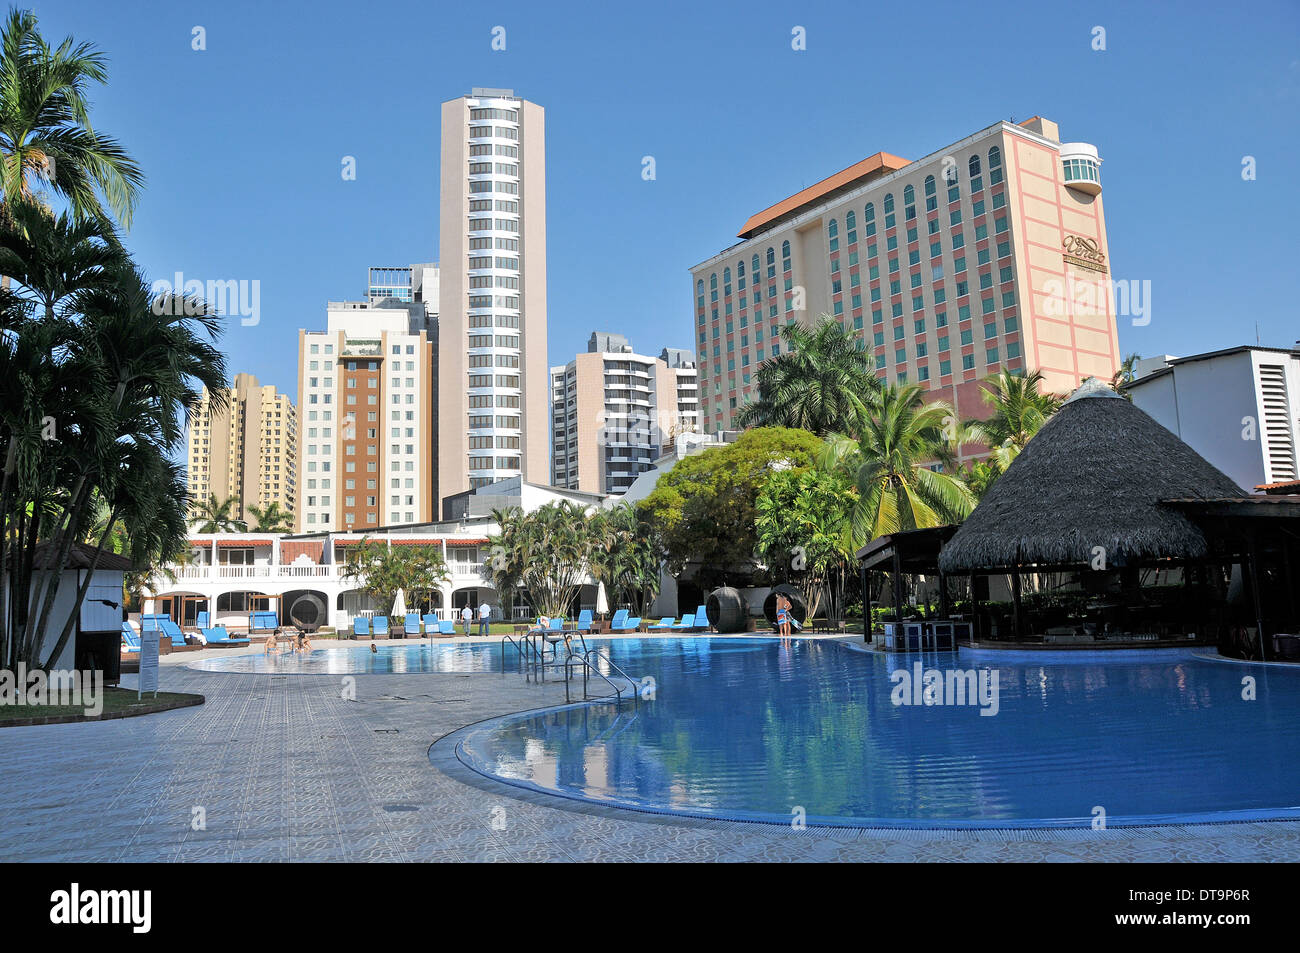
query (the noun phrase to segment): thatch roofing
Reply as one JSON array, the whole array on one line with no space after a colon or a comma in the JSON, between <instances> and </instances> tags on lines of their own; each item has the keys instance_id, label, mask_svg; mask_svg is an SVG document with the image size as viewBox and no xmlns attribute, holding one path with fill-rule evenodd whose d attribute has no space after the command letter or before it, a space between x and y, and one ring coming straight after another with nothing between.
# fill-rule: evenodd
<instances>
[{"instance_id":1,"label":"thatch roofing","mask_svg":"<svg viewBox=\"0 0 1300 953\"><path fill-rule=\"evenodd\" d=\"M1244 497L1245 492L1179 438L1105 385L1089 380L1065 402L999 478L943 550L938 564L946 572L1009 568L1016 565L1072 565L1092 563L1096 546L1104 547L1107 566L1143 558L1203 556L1207 550L1204 535L1187 517L1160 500Z\"/></svg>"}]
</instances>

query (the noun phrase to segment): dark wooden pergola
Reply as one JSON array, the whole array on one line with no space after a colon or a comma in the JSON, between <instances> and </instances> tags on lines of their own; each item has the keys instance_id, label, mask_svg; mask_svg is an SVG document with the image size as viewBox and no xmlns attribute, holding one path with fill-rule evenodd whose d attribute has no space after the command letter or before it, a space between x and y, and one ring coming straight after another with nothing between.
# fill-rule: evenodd
<instances>
[{"instance_id":1,"label":"dark wooden pergola","mask_svg":"<svg viewBox=\"0 0 1300 953\"><path fill-rule=\"evenodd\" d=\"M939 568L939 555L944 545L959 528L955 525L945 525L938 527L906 531L878 537L857 551L864 602L864 641L871 642L870 588L869 581L871 572L888 572L891 576L896 621L901 621L903 613L902 578L904 574L936 575L939 582L939 616L946 618L949 613L946 580Z\"/></svg>"}]
</instances>

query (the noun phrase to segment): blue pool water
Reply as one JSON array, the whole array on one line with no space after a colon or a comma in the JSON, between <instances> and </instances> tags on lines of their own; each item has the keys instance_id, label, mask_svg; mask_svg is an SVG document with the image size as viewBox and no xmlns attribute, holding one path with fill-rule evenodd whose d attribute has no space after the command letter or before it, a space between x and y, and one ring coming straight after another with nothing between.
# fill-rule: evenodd
<instances>
[{"instance_id":1,"label":"blue pool water","mask_svg":"<svg viewBox=\"0 0 1300 953\"><path fill-rule=\"evenodd\" d=\"M586 705L495 719L467 730L456 750L460 759L481 773L539 791L635 809L789 823L802 813L810 824L919 827L1089 827L1101 808L1108 826L1300 817L1300 671L1198 660L1184 652L1015 654L996 652L926 655L925 665L941 670L977 668L998 674L997 714L980 715L981 705L895 704L892 671L920 660L863 653L830 641L694 638L615 640L608 650L630 676L653 675L657 694L638 706ZM470 654L489 667L497 656L476 645ZM1243 700L1243 677L1255 679L1255 700Z\"/></svg>"},{"instance_id":2,"label":"blue pool water","mask_svg":"<svg viewBox=\"0 0 1300 953\"><path fill-rule=\"evenodd\" d=\"M336 645L315 648L309 653L278 653L268 656L261 650L195 661L188 666L198 670L228 673L268 673L284 675L311 674L392 674L501 672L501 651L499 640L478 643L434 642L412 640L407 643L377 645L377 652L371 652L368 643Z\"/></svg>"}]
</instances>

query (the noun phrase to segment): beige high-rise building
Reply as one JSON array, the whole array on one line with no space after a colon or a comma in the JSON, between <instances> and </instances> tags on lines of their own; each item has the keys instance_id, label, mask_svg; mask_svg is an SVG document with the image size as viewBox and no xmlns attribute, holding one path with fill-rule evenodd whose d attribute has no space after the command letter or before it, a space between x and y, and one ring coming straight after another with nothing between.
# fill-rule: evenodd
<instances>
[{"instance_id":1,"label":"beige high-rise building","mask_svg":"<svg viewBox=\"0 0 1300 953\"><path fill-rule=\"evenodd\" d=\"M471 94L442 104L440 218L440 283L437 370L437 492L440 499L521 474L526 481L546 483L548 475L548 408L545 156L545 119L542 107L516 97L511 90L474 89Z\"/></svg>"},{"instance_id":2,"label":"beige high-rise building","mask_svg":"<svg viewBox=\"0 0 1300 953\"><path fill-rule=\"evenodd\" d=\"M301 331L298 365L301 501L297 526L300 532L351 530L428 521L436 518L433 429L433 354L437 318L427 303L436 300L437 269L432 266L413 266L412 296L375 294L373 282L369 301L329 302L325 332Z\"/></svg>"},{"instance_id":3,"label":"beige high-rise building","mask_svg":"<svg viewBox=\"0 0 1300 953\"><path fill-rule=\"evenodd\" d=\"M960 418L985 415L981 380L1002 370L1043 372L1048 390L1069 394L1087 375L1109 380L1120 363L1097 148L1085 142L1061 142L1057 124L1038 116L1020 123L998 122L916 161L876 154L749 217L739 232L740 241L691 269L703 429L712 433L731 429L740 410L757 395L757 370L784 349L778 332L789 320L808 324L829 313L854 335L873 361L879 377L890 382L913 382L954 405Z\"/></svg>"},{"instance_id":4,"label":"beige high-rise building","mask_svg":"<svg viewBox=\"0 0 1300 953\"><path fill-rule=\"evenodd\" d=\"M678 434L699 429L693 352L666 348L658 358L636 353L623 335L593 331L586 351L564 366L551 368L552 485L607 495L620 495L672 444Z\"/></svg>"},{"instance_id":5,"label":"beige high-rise building","mask_svg":"<svg viewBox=\"0 0 1300 953\"><path fill-rule=\"evenodd\" d=\"M232 518L251 522L250 507L268 508L274 502L293 517L297 510L297 420L292 400L269 385L261 386L255 376L239 373L228 390L226 408L214 409L209 393L204 389L199 409L188 435L188 489L192 507L214 495L220 503L232 497L239 501L232 511Z\"/></svg>"}]
</instances>

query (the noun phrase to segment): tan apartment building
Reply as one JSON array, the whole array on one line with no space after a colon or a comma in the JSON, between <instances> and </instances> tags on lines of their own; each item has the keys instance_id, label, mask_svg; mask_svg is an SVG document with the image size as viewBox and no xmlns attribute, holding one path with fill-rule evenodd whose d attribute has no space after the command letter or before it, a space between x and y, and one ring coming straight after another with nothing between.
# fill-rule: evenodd
<instances>
[{"instance_id":1,"label":"tan apartment building","mask_svg":"<svg viewBox=\"0 0 1300 953\"><path fill-rule=\"evenodd\" d=\"M545 115L542 107L515 96L512 90L475 88L471 95L444 102L441 115L440 284L437 365L437 489L439 500L515 476L544 485L548 475L547 417L548 407L545 156Z\"/></svg>"},{"instance_id":2,"label":"tan apartment building","mask_svg":"<svg viewBox=\"0 0 1300 953\"><path fill-rule=\"evenodd\" d=\"M297 420L292 400L269 385L261 386L255 376L239 373L226 393L226 408L216 409L205 387L198 411L187 435L187 479L191 507L214 496L220 502L233 497L240 502L231 512L234 519L251 521L250 507L268 508L273 502L292 516L297 512Z\"/></svg>"},{"instance_id":3,"label":"tan apartment building","mask_svg":"<svg viewBox=\"0 0 1300 953\"><path fill-rule=\"evenodd\" d=\"M623 494L641 473L647 471L679 434L698 428L694 354L681 349L665 349L658 358L635 353L625 336L593 331L586 351L564 366L551 368L552 485L605 495Z\"/></svg>"},{"instance_id":4,"label":"tan apartment building","mask_svg":"<svg viewBox=\"0 0 1300 953\"><path fill-rule=\"evenodd\" d=\"M1088 143L1061 143L1057 124L1038 116L1023 123L999 122L914 162L880 152L753 215L739 231L740 242L691 269L702 425L709 433L731 429L737 411L758 393L753 376L761 364L782 351L779 329L792 319L811 324L823 313L835 316L873 357L878 376L891 382L912 381L955 405L961 418L983 415L978 382L1002 369L1041 370L1051 391L1068 393L1087 375L1109 380L1120 362L1097 149Z\"/></svg>"},{"instance_id":5,"label":"tan apartment building","mask_svg":"<svg viewBox=\"0 0 1300 953\"><path fill-rule=\"evenodd\" d=\"M370 301L328 302L326 330L317 332L300 330L298 367L301 503L297 528L299 532L360 530L382 526L436 520L434 426L434 346L437 318L425 305L427 294L436 302L436 270L428 265L421 290L409 303L398 296L372 295Z\"/></svg>"}]
</instances>

